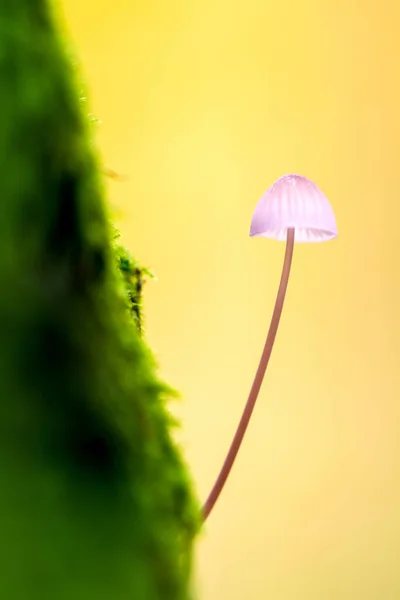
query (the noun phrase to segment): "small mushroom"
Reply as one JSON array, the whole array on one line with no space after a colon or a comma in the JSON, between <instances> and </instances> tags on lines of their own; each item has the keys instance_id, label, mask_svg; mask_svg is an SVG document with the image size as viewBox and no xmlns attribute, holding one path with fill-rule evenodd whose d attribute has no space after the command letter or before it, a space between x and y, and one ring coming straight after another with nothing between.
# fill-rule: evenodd
<instances>
[{"instance_id":1,"label":"small mushroom","mask_svg":"<svg viewBox=\"0 0 400 600\"><path fill-rule=\"evenodd\" d=\"M281 177L266 191L256 206L251 223L250 237L266 237L286 242L286 250L280 283L273 313L265 345L250 393L237 429L224 463L216 481L203 507L203 520L207 519L217 500L229 475L242 442L257 399L271 354L281 315L287 288L295 242L323 242L337 237L337 228L334 214L328 200L315 183L303 176L292 174L288 174Z\"/></svg>"}]
</instances>

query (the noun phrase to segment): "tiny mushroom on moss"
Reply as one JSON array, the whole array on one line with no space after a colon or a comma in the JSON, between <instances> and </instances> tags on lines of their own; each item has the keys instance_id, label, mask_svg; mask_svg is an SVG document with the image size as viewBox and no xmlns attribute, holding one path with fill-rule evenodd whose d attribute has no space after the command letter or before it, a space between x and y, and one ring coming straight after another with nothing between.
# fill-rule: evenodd
<instances>
[{"instance_id":1,"label":"tiny mushroom on moss","mask_svg":"<svg viewBox=\"0 0 400 600\"><path fill-rule=\"evenodd\" d=\"M203 507L203 518L207 519L217 500L229 475L241 444L253 411L271 354L281 315L287 288L293 254L294 242L322 242L338 237L335 217L329 202L323 193L313 181L301 175L289 174L281 177L266 191L257 204L251 223L250 237L264 237L286 242L286 250L280 283L271 322L261 358L250 393L237 429L224 463L216 481Z\"/></svg>"}]
</instances>

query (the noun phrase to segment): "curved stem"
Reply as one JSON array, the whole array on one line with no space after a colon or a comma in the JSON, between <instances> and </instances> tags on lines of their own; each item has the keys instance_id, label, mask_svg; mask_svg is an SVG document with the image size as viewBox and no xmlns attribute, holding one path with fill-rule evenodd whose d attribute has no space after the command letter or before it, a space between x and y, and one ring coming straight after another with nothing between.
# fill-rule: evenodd
<instances>
[{"instance_id":1,"label":"curved stem","mask_svg":"<svg viewBox=\"0 0 400 600\"><path fill-rule=\"evenodd\" d=\"M262 383L271 354L281 315L285 298L291 266L293 253L295 232L293 228L289 228L287 232L287 238L286 249L282 273L279 287L274 309L266 341L260 361L250 393L237 429L224 463L217 479L203 507L203 519L206 520L214 506L223 488L231 470L242 442L254 408Z\"/></svg>"}]
</instances>

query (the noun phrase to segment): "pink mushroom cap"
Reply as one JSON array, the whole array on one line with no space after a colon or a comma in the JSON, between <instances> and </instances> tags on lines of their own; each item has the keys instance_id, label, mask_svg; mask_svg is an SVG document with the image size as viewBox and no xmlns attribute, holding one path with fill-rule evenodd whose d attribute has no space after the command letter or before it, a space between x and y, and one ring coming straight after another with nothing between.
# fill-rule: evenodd
<instances>
[{"instance_id":1,"label":"pink mushroom cap","mask_svg":"<svg viewBox=\"0 0 400 600\"><path fill-rule=\"evenodd\" d=\"M289 174L281 177L265 192L259 201L254 212L251 224L250 236L266 237L282 241L286 240L288 228L295 228L295 242L323 242L337 237L337 227L335 217L329 202L317 185L306 177L294 174Z\"/></svg>"}]
</instances>

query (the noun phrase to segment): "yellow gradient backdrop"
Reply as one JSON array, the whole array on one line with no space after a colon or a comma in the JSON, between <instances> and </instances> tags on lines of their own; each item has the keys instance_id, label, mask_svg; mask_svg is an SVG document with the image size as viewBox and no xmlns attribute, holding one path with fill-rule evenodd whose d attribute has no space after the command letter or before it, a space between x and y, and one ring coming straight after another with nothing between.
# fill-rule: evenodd
<instances>
[{"instance_id":1,"label":"yellow gradient backdrop","mask_svg":"<svg viewBox=\"0 0 400 600\"><path fill-rule=\"evenodd\" d=\"M196 584L200 600L398 600L400 596L400 315L399 227L400 207L400 124L399 113L400 5L397 1L347 0L246 0L128 0L100 1L64 0L66 19L82 58L92 96L92 108L103 123L97 136L106 165L130 177L126 183L107 183L124 241L139 259L154 268L159 280L146 285L147 335L167 379L183 393L183 403L176 409L183 423L180 439L201 497L205 498L221 465L248 393L263 345L278 285L284 248L282 243L247 237L252 213L260 196L279 175L296 171L316 181L330 199L337 217L340 238L327 244L296 246L289 292L273 355L255 414L232 475L198 545Z\"/></svg>"}]
</instances>

